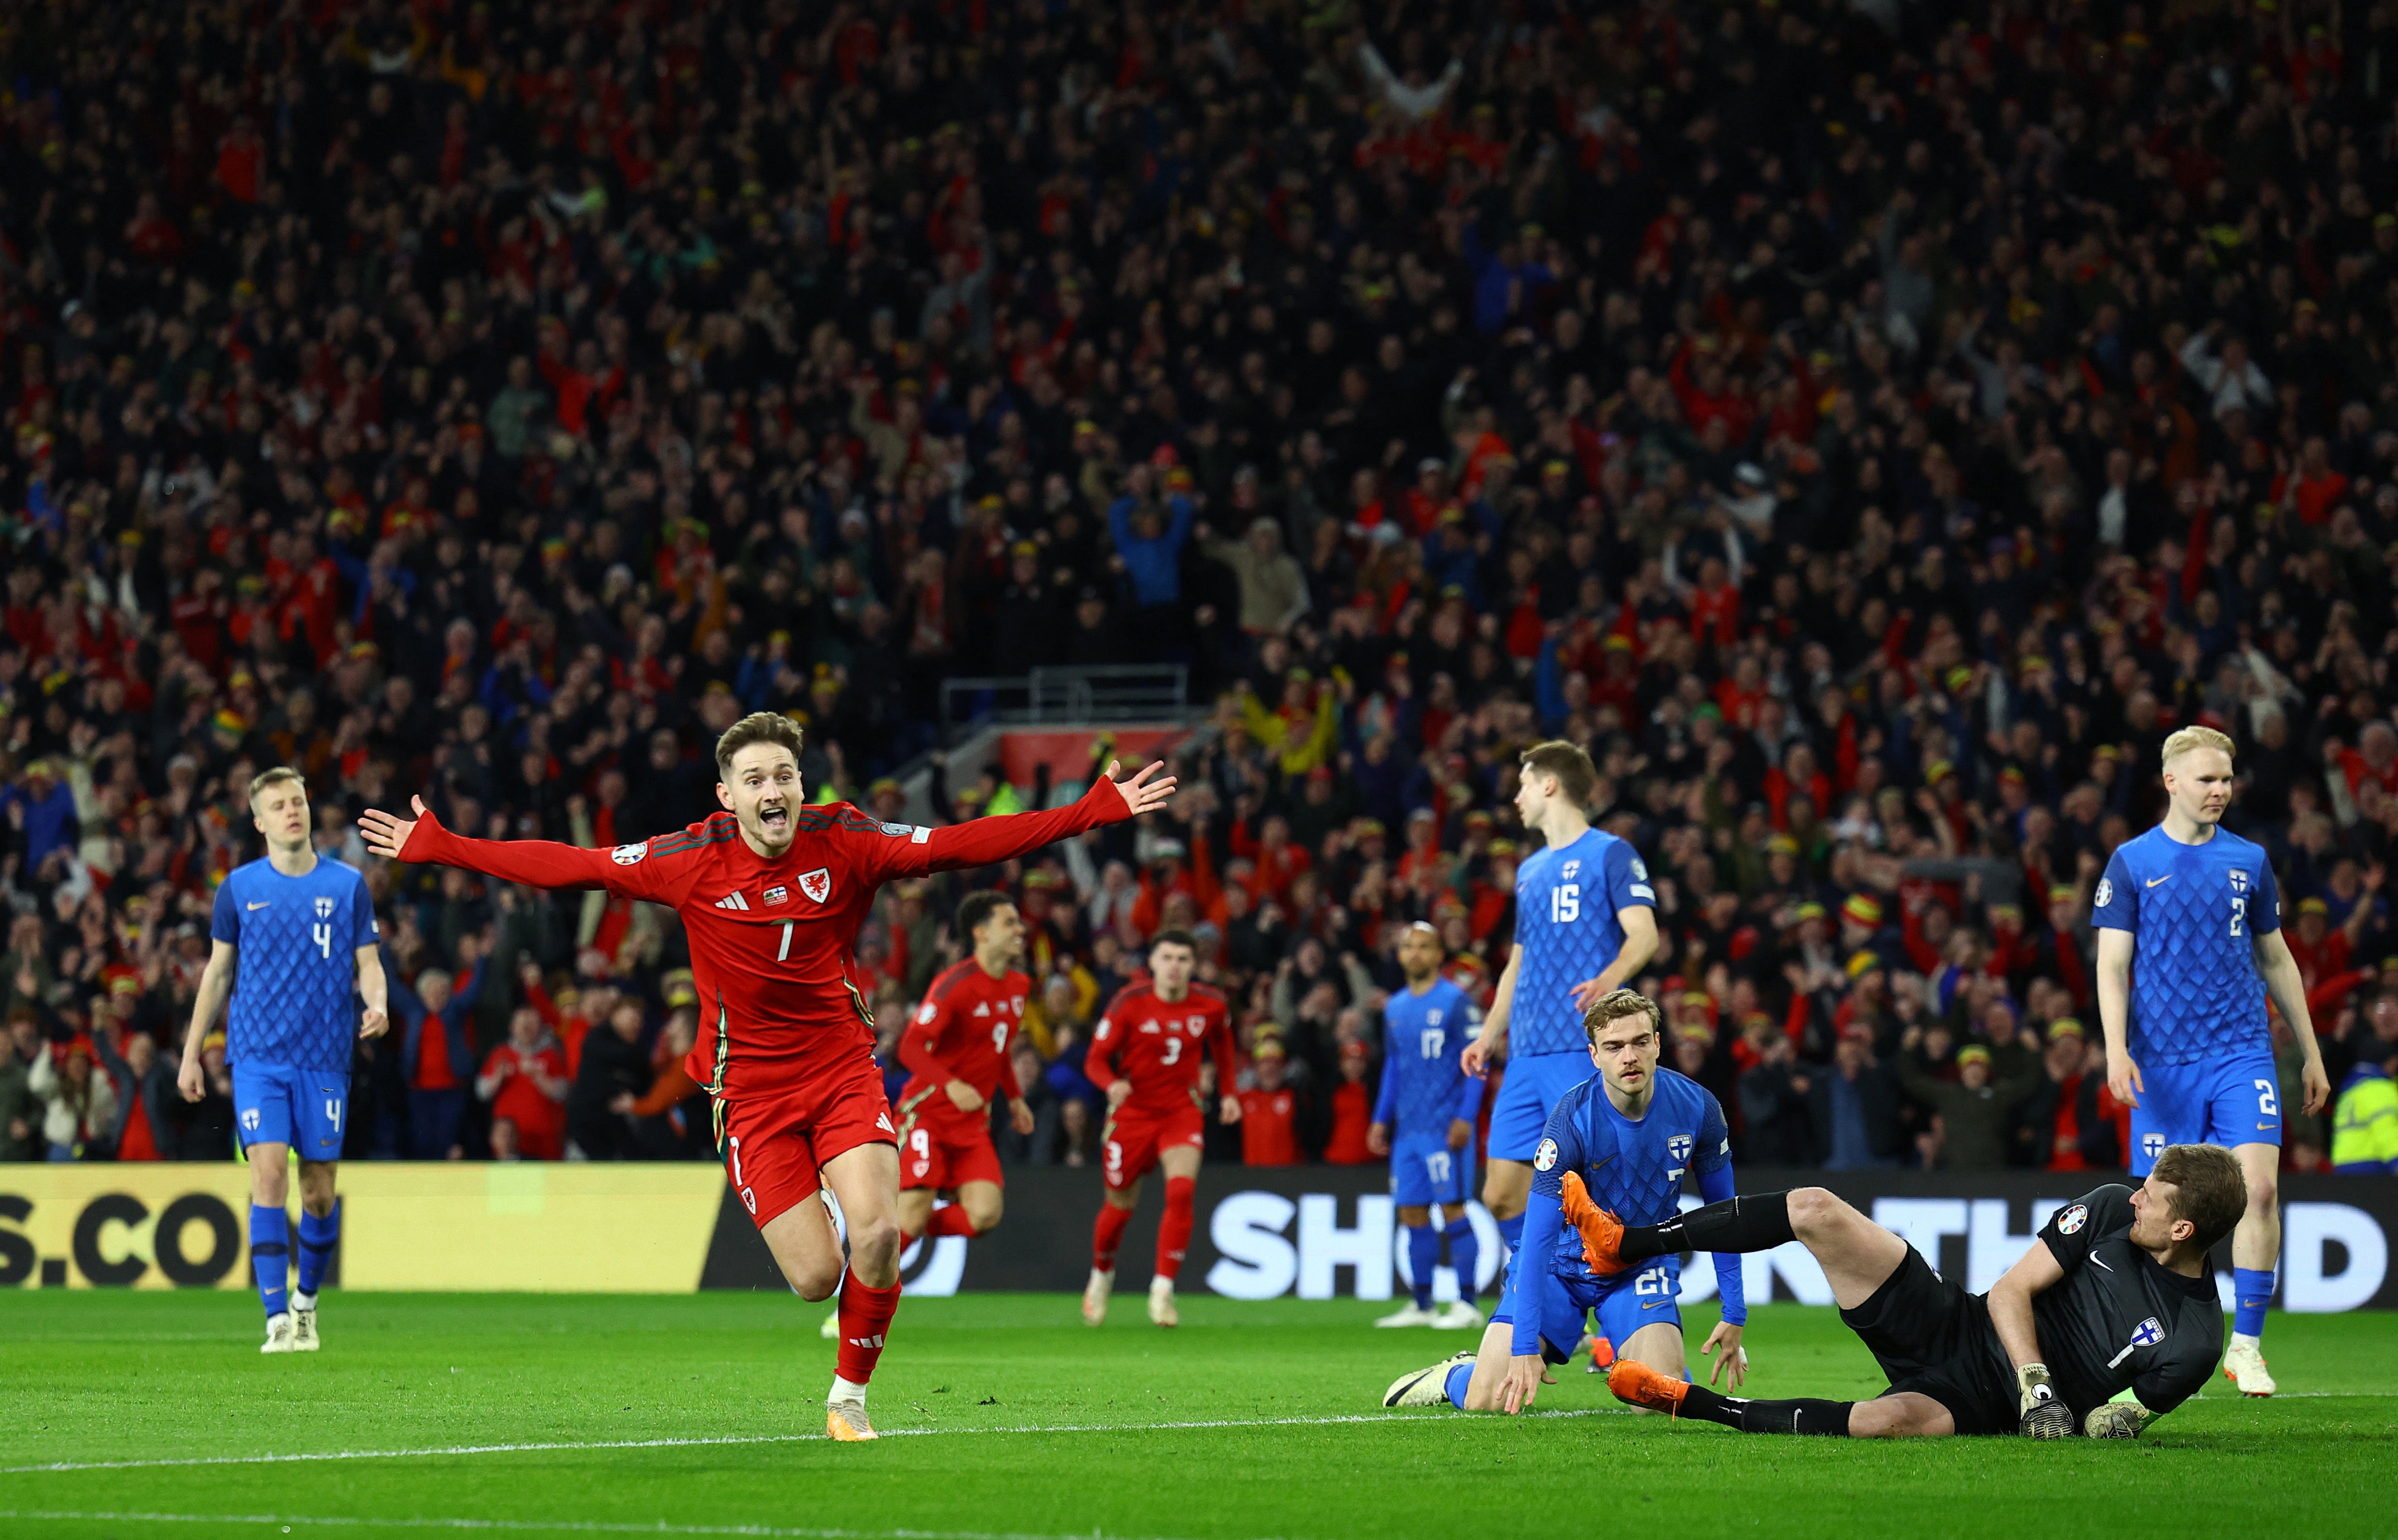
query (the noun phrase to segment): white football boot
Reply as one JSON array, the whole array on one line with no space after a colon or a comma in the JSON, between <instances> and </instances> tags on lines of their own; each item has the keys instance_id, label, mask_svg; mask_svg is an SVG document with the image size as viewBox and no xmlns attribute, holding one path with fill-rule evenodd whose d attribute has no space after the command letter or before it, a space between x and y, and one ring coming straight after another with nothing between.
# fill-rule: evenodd
<instances>
[{"instance_id":1,"label":"white football boot","mask_svg":"<svg viewBox=\"0 0 2398 1540\"><path fill-rule=\"evenodd\" d=\"M2269 1371L2259 1344L2253 1339L2243 1339L2235 1335L2222 1361L2222 1369L2226 1377L2233 1381L2243 1397L2269 1398L2276 1394L2277 1385Z\"/></svg>"}]
</instances>

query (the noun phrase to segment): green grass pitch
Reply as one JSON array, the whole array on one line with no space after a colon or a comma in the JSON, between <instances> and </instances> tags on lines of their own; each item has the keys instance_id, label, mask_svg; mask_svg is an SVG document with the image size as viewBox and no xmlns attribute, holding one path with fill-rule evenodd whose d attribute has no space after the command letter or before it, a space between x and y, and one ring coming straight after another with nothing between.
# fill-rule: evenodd
<instances>
[{"instance_id":1,"label":"green grass pitch","mask_svg":"<svg viewBox=\"0 0 2398 1540\"><path fill-rule=\"evenodd\" d=\"M1185 1299L1179 1331L1149 1327L1138 1292L1122 1292L1106 1329L1086 1330L1065 1296L981 1296L906 1304L873 1392L878 1444L837 1447L820 1437L833 1349L815 1333L823 1310L786 1297L327 1296L324 1352L313 1358L257 1356L255 1302L235 1294L15 1292L0 1317L0 1536L22 1537L367 1536L423 1532L531 1537L631 1533L891 1537L1119 1536L1169 1540L1367 1540L1613 1534L1628 1520L1657 1535L2181 1536L2230 1524L2324 1538L2398 1534L2398 1315L2273 1317L2267 1341L2285 1398L2243 1403L2220 1381L2135 1444L1961 1439L1897 1444L1755 1438L1617 1412L1598 1379L1571 1365L1528 1419L1378 1409L1387 1381L1464 1343L1464 1334L1370 1330L1376 1304ZM1760 1308L1750 1328L1756 1394L1856 1397L1877 1388L1870 1360L1826 1309ZM366 1454L260 1463L258 1455Z\"/></svg>"}]
</instances>

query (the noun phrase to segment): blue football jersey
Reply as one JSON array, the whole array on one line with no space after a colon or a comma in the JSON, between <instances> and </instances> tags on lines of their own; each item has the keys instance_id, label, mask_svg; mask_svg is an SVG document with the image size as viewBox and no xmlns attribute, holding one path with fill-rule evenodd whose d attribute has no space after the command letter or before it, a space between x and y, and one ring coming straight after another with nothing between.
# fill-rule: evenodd
<instances>
[{"instance_id":1,"label":"blue football jersey","mask_svg":"<svg viewBox=\"0 0 2398 1540\"><path fill-rule=\"evenodd\" d=\"M2133 933L2135 943L2130 995L2129 1048L2143 1065L2176 1065L2234 1053L2270 1052L2265 988L2252 952L2252 936L2281 928L2280 898L2272 865L2259 845L2220 828L2203 844L2184 844L2169 837L2161 826L2117 847L2094 895L2093 925Z\"/></svg>"},{"instance_id":2,"label":"blue football jersey","mask_svg":"<svg viewBox=\"0 0 2398 1540\"><path fill-rule=\"evenodd\" d=\"M1570 991L1614 962L1624 939L1617 911L1630 907L1655 908L1655 898L1645 865L1630 843L1593 828L1568 844L1533 853L1517 870L1515 940L1523 950L1506 1027L1510 1056L1587 1053L1587 1041Z\"/></svg>"},{"instance_id":3,"label":"blue football jersey","mask_svg":"<svg viewBox=\"0 0 2398 1540\"><path fill-rule=\"evenodd\" d=\"M1686 1171L1707 1175L1730 1166L1727 1121L1714 1095L1674 1070L1656 1070L1656 1088L1646 1115L1637 1122L1623 1115L1607 1097L1602 1077L1596 1074L1565 1093L1553 1112L1533 1160L1533 1192L1558 1197L1565 1171L1579 1170L1594 1201L1629 1225L1658 1224L1677 1216ZM1551 1263L1558 1277L1589 1277L1579 1233L1567 1225L1559 1234Z\"/></svg>"},{"instance_id":4,"label":"blue football jersey","mask_svg":"<svg viewBox=\"0 0 2398 1540\"><path fill-rule=\"evenodd\" d=\"M1445 1138L1454 1118L1472 1118L1478 1109L1483 1082L1465 1074L1460 1060L1463 1049L1478 1033L1482 1017L1471 999L1453 982L1441 977L1421 996L1403 987L1389 996L1383 1008L1385 1026L1384 1060L1376 1121L1389 1123L1394 1141L1415 1137Z\"/></svg>"},{"instance_id":5,"label":"blue football jersey","mask_svg":"<svg viewBox=\"0 0 2398 1540\"><path fill-rule=\"evenodd\" d=\"M228 872L215 895L210 935L237 948L235 984L227 1011L227 1059L230 1063L250 1062L347 1074L357 1025L354 952L377 941L376 915L361 872L320 854L313 870L303 876L285 876L263 858Z\"/></svg>"}]
</instances>

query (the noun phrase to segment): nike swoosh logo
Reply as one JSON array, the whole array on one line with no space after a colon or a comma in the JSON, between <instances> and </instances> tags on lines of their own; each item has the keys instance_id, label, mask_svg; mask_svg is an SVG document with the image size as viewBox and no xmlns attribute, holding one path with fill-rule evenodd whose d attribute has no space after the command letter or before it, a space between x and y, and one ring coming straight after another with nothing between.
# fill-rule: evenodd
<instances>
[{"instance_id":1,"label":"nike swoosh logo","mask_svg":"<svg viewBox=\"0 0 2398 1540\"><path fill-rule=\"evenodd\" d=\"M2095 1264L2107 1271L2113 1272L2112 1268L2095 1254L2088 1259Z\"/></svg>"},{"instance_id":2,"label":"nike swoosh logo","mask_svg":"<svg viewBox=\"0 0 2398 1540\"><path fill-rule=\"evenodd\" d=\"M246 905L247 911L253 912L271 906L272 900L250 902Z\"/></svg>"},{"instance_id":3,"label":"nike swoosh logo","mask_svg":"<svg viewBox=\"0 0 2398 1540\"><path fill-rule=\"evenodd\" d=\"M1658 1308L1667 1302L1657 1302L1644 1303L1640 1308L1645 1311Z\"/></svg>"},{"instance_id":4,"label":"nike swoosh logo","mask_svg":"<svg viewBox=\"0 0 2398 1540\"><path fill-rule=\"evenodd\" d=\"M2146 887L2151 888L2172 879L2173 873L2169 873L2163 876L2149 880L2144 884Z\"/></svg>"},{"instance_id":5,"label":"nike swoosh logo","mask_svg":"<svg viewBox=\"0 0 2398 1540\"><path fill-rule=\"evenodd\" d=\"M2270 1131L2278 1126L2274 1123L2267 1122L2260 1122L2256 1125L2257 1131Z\"/></svg>"}]
</instances>

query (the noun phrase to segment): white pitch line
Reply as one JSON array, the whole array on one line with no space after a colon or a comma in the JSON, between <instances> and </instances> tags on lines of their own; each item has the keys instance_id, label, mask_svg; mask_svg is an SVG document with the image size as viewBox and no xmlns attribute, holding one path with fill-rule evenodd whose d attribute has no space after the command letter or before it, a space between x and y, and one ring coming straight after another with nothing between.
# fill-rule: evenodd
<instances>
[{"instance_id":1,"label":"white pitch line","mask_svg":"<svg viewBox=\"0 0 2398 1540\"><path fill-rule=\"evenodd\" d=\"M582 1441L544 1441L499 1444L85 1462L56 1462L0 1467L0 1475L454 1457L530 1452L746 1446L821 1441L822 1434L789 1434ZM1362 1424L1437 1425L1448 1420L1435 1416L1344 1414L1332 1416L1179 1421L1144 1424L1019 1425L981 1427L909 1427L881 1430L882 1439L958 1435L1124 1433ZM1547 1420L1634 1414L1622 1407L1528 1412L1523 1417Z\"/></svg>"},{"instance_id":2,"label":"white pitch line","mask_svg":"<svg viewBox=\"0 0 2398 1540\"><path fill-rule=\"evenodd\" d=\"M1099 1532L1065 1535L990 1532L902 1529L870 1530L778 1527L760 1525L701 1525L563 1520L546 1521L429 1517L403 1518L316 1517L286 1515L209 1515L122 1511L0 1510L0 1520L168 1524L273 1524L289 1530L296 1526L505 1532L758 1537L761 1540L1103 1540Z\"/></svg>"}]
</instances>

